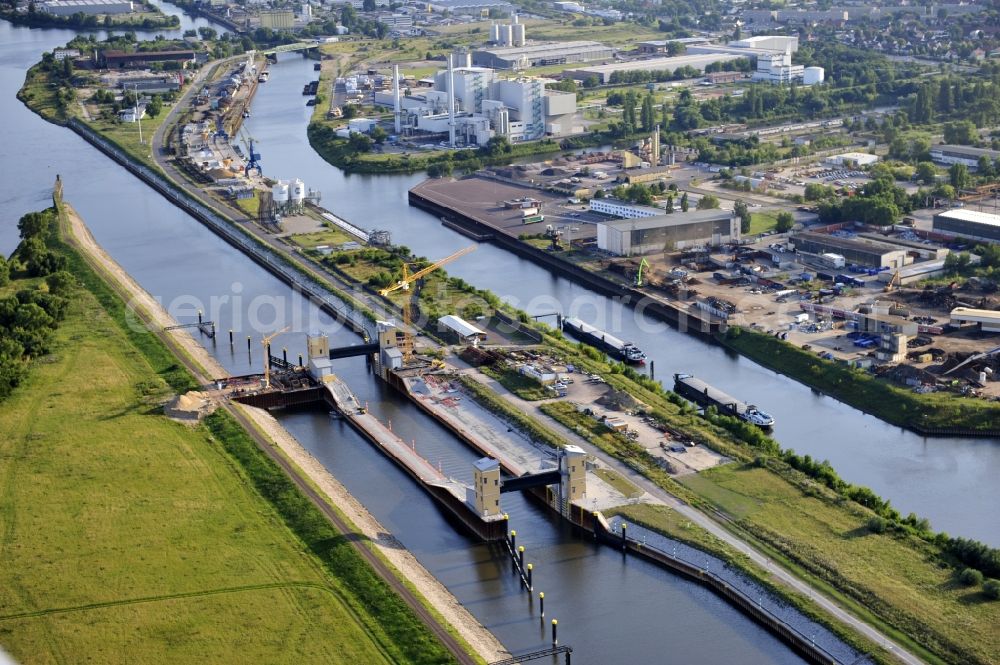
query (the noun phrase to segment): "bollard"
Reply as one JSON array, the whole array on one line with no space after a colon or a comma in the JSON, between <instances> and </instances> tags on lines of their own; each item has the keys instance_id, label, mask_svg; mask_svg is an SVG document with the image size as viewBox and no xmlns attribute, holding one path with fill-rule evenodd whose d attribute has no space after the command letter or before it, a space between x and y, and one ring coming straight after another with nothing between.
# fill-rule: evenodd
<instances>
[{"instance_id":1,"label":"bollard","mask_svg":"<svg viewBox=\"0 0 1000 665\"><path fill-rule=\"evenodd\" d=\"M520 569L524 571L524 553L525 549L524 546L520 546L517 548L518 556L518 561Z\"/></svg>"},{"instance_id":2,"label":"bollard","mask_svg":"<svg viewBox=\"0 0 1000 665\"><path fill-rule=\"evenodd\" d=\"M298 366L301 367L303 366L303 358L302 354L299 354L298 357Z\"/></svg>"},{"instance_id":3,"label":"bollard","mask_svg":"<svg viewBox=\"0 0 1000 665\"><path fill-rule=\"evenodd\" d=\"M622 527L621 536L621 543L622 551L625 552L627 545L627 540L626 533L627 523L623 522L621 526Z\"/></svg>"},{"instance_id":4,"label":"bollard","mask_svg":"<svg viewBox=\"0 0 1000 665\"><path fill-rule=\"evenodd\" d=\"M282 349L283 353L283 361L286 365L287 363L287 348L284 348Z\"/></svg>"},{"instance_id":5,"label":"bollard","mask_svg":"<svg viewBox=\"0 0 1000 665\"><path fill-rule=\"evenodd\" d=\"M202 315L202 311L200 310L198 310L198 321L199 325L201 325L203 321Z\"/></svg>"},{"instance_id":6,"label":"bollard","mask_svg":"<svg viewBox=\"0 0 1000 665\"><path fill-rule=\"evenodd\" d=\"M655 361L650 360L650 364L649 369L649 374L651 379L655 380Z\"/></svg>"},{"instance_id":7,"label":"bollard","mask_svg":"<svg viewBox=\"0 0 1000 665\"><path fill-rule=\"evenodd\" d=\"M509 541L511 550L514 551L516 550L516 530L510 530L510 536Z\"/></svg>"},{"instance_id":8,"label":"bollard","mask_svg":"<svg viewBox=\"0 0 1000 665\"><path fill-rule=\"evenodd\" d=\"M251 350L251 337L249 336L247 336L247 347L249 353Z\"/></svg>"},{"instance_id":9,"label":"bollard","mask_svg":"<svg viewBox=\"0 0 1000 665\"><path fill-rule=\"evenodd\" d=\"M529 592L533 590L532 575L533 568L533 564L528 563L526 567L527 571L527 583Z\"/></svg>"},{"instance_id":10,"label":"bollard","mask_svg":"<svg viewBox=\"0 0 1000 665\"><path fill-rule=\"evenodd\" d=\"M554 646L558 645L557 629L558 623L557 619L552 619L551 623L552 629L552 645Z\"/></svg>"},{"instance_id":11,"label":"bollard","mask_svg":"<svg viewBox=\"0 0 1000 665\"><path fill-rule=\"evenodd\" d=\"M234 332L231 328L229 331L229 338L230 346L232 347L234 343Z\"/></svg>"},{"instance_id":12,"label":"bollard","mask_svg":"<svg viewBox=\"0 0 1000 665\"><path fill-rule=\"evenodd\" d=\"M544 600L545 596L544 592L539 592L538 599L539 597L539 608L541 617L544 618L545 614L544 605Z\"/></svg>"}]
</instances>

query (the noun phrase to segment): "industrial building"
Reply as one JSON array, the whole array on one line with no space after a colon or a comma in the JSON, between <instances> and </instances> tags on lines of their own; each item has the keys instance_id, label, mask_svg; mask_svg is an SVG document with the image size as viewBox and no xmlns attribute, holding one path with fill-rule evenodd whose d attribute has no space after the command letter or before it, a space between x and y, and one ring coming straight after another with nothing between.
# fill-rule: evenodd
<instances>
[{"instance_id":1,"label":"industrial building","mask_svg":"<svg viewBox=\"0 0 1000 665\"><path fill-rule=\"evenodd\" d=\"M101 52L100 57L101 64L109 69L120 68L147 67L153 63L178 62L183 66L195 61L195 53L191 50L150 51L128 53L118 50L106 50Z\"/></svg>"},{"instance_id":2,"label":"industrial building","mask_svg":"<svg viewBox=\"0 0 1000 665\"><path fill-rule=\"evenodd\" d=\"M879 161L879 156L867 153L850 152L827 157L824 161L829 164L837 166L842 166L852 168L861 168L873 165Z\"/></svg>"},{"instance_id":3,"label":"industrial building","mask_svg":"<svg viewBox=\"0 0 1000 665\"><path fill-rule=\"evenodd\" d=\"M879 281L885 283L893 282L899 286L904 286L927 279L938 277L946 274L945 261L941 259L915 263L896 271L884 271L878 274Z\"/></svg>"},{"instance_id":4,"label":"industrial building","mask_svg":"<svg viewBox=\"0 0 1000 665\"><path fill-rule=\"evenodd\" d=\"M699 44L708 44L709 40L704 37L691 37L687 38L678 38L663 40L656 40L642 41L637 43L637 48L640 53L645 54L653 54L664 53L668 51L668 44L672 43L684 45L685 46Z\"/></svg>"},{"instance_id":5,"label":"industrial building","mask_svg":"<svg viewBox=\"0 0 1000 665\"><path fill-rule=\"evenodd\" d=\"M790 242L797 252L819 256L830 253L842 256L846 262L871 267L887 267L895 271L913 262L907 251L893 244L866 239L840 237L814 232L802 232L791 236Z\"/></svg>"},{"instance_id":6,"label":"industrial building","mask_svg":"<svg viewBox=\"0 0 1000 665\"><path fill-rule=\"evenodd\" d=\"M623 178L626 184L639 184L667 179L671 171L671 166L652 166L641 168L628 169L624 174ZM667 154L673 154L672 150Z\"/></svg>"},{"instance_id":7,"label":"industrial building","mask_svg":"<svg viewBox=\"0 0 1000 665\"><path fill-rule=\"evenodd\" d=\"M798 50L798 37L785 36L762 35L731 42L725 45L713 44L694 44L687 47L687 55L717 55L726 54L756 60L756 68L751 77L756 81L774 83L790 83L797 80L808 86L824 82L825 73L822 67L807 67L792 64L792 54Z\"/></svg>"},{"instance_id":8,"label":"industrial building","mask_svg":"<svg viewBox=\"0 0 1000 665\"><path fill-rule=\"evenodd\" d=\"M294 12L290 9L269 9L259 11L260 27L267 28L278 30L288 30L294 28L295 19Z\"/></svg>"},{"instance_id":9,"label":"industrial building","mask_svg":"<svg viewBox=\"0 0 1000 665\"><path fill-rule=\"evenodd\" d=\"M954 326L962 326L963 324L972 323L978 325L981 331L986 332L995 332L1000 333L1000 311L977 309L962 307L957 307L952 310L950 316L951 318L950 323Z\"/></svg>"},{"instance_id":10,"label":"industrial building","mask_svg":"<svg viewBox=\"0 0 1000 665\"><path fill-rule=\"evenodd\" d=\"M741 48L764 49L794 53L798 51L799 44L799 40L798 36L767 35L758 35L731 42L728 45Z\"/></svg>"},{"instance_id":11,"label":"industrial building","mask_svg":"<svg viewBox=\"0 0 1000 665\"><path fill-rule=\"evenodd\" d=\"M479 343L486 340L487 334L482 330L459 317L454 315L447 315L438 319L438 324L439 330L449 333L460 344L468 344L477 347Z\"/></svg>"},{"instance_id":12,"label":"industrial building","mask_svg":"<svg viewBox=\"0 0 1000 665\"><path fill-rule=\"evenodd\" d=\"M981 157L985 156L992 161L1000 160L1000 151L957 145L937 145L931 147L929 153L932 161L937 164L944 165L962 164L975 171L978 167L978 162Z\"/></svg>"},{"instance_id":13,"label":"industrial building","mask_svg":"<svg viewBox=\"0 0 1000 665\"><path fill-rule=\"evenodd\" d=\"M963 209L953 209L938 213L933 216L933 231L956 235L961 237L990 242L1000 242L1000 215L996 214Z\"/></svg>"},{"instance_id":14,"label":"industrial building","mask_svg":"<svg viewBox=\"0 0 1000 665\"><path fill-rule=\"evenodd\" d=\"M430 11L437 12L449 11L453 13L479 15L484 11L492 9L507 13L513 9L513 5L505 0L434 0L426 5Z\"/></svg>"},{"instance_id":15,"label":"industrial building","mask_svg":"<svg viewBox=\"0 0 1000 665\"><path fill-rule=\"evenodd\" d=\"M729 210L706 210L684 213L664 214L649 218L616 220L597 223L597 241L599 249L621 257L661 252L708 244L716 245L740 239L740 219Z\"/></svg>"},{"instance_id":16,"label":"industrial building","mask_svg":"<svg viewBox=\"0 0 1000 665\"><path fill-rule=\"evenodd\" d=\"M46 13L61 16L69 16L79 13L87 15L115 15L131 13L134 9L133 3L129 1L105 0L48 0L37 5L37 10Z\"/></svg>"},{"instance_id":17,"label":"industrial building","mask_svg":"<svg viewBox=\"0 0 1000 665\"><path fill-rule=\"evenodd\" d=\"M472 58L474 65L496 69L525 69L535 66L593 61L613 58L613 49L598 42L590 41L570 41L484 49L473 51Z\"/></svg>"},{"instance_id":18,"label":"industrial building","mask_svg":"<svg viewBox=\"0 0 1000 665\"><path fill-rule=\"evenodd\" d=\"M546 89L542 79L531 77L500 79L491 68L469 66L469 54L459 54L458 58L467 64L440 71L434 76L432 89L403 95L395 87L392 93L375 93L375 103L394 108L399 122L397 131L404 133L422 132L430 134L448 134L450 143L466 145L483 145L495 136L504 136L513 142L539 139L549 135L562 135L574 132L573 122L576 112L576 94Z\"/></svg>"},{"instance_id":19,"label":"industrial building","mask_svg":"<svg viewBox=\"0 0 1000 665\"><path fill-rule=\"evenodd\" d=\"M646 71L653 72L672 72L687 66L703 73L706 66L715 63L736 60L741 56L728 54L689 54L679 56L647 59L588 66L583 68L565 70L562 77L584 80L592 76L597 78L603 84L609 83L612 75L617 72Z\"/></svg>"},{"instance_id":20,"label":"industrial building","mask_svg":"<svg viewBox=\"0 0 1000 665\"><path fill-rule=\"evenodd\" d=\"M659 216L664 214L663 209L647 206L628 203L615 198L603 198L599 199L595 198L590 200L589 205L589 210L595 212L627 219L632 219L654 217Z\"/></svg>"}]
</instances>

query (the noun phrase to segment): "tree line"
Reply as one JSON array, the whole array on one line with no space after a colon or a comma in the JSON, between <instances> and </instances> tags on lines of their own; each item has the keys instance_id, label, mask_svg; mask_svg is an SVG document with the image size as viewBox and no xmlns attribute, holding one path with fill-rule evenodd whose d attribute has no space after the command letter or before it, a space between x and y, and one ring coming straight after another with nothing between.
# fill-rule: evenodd
<instances>
[{"instance_id":1,"label":"tree line","mask_svg":"<svg viewBox=\"0 0 1000 665\"><path fill-rule=\"evenodd\" d=\"M9 259L0 258L0 286L7 285L12 277L25 280L26 284L32 284L0 299L0 400L7 398L26 376L32 360L49 352L54 331L65 316L68 298L76 287L76 279L66 269L66 259L48 248L46 241L56 218L52 209L42 212L31 212L22 217L18 223L21 242Z\"/></svg>"}]
</instances>

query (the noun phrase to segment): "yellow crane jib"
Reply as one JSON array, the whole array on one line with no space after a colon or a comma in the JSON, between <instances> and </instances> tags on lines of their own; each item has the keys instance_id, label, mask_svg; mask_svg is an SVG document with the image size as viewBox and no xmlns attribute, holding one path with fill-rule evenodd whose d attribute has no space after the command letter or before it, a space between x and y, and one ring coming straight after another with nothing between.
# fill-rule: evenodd
<instances>
[{"instance_id":1,"label":"yellow crane jib","mask_svg":"<svg viewBox=\"0 0 1000 665\"><path fill-rule=\"evenodd\" d=\"M395 284L379 291L380 295L385 296L400 289L407 290L410 284L443 266L475 250L478 246L472 245L456 252L410 275L407 266L404 262L402 279Z\"/></svg>"},{"instance_id":2,"label":"yellow crane jib","mask_svg":"<svg viewBox=\"0 0 1000 665\"><path fill-rule=\"evenodd\" d=\"M287 325L285 328L270 335L262 337L262 343L264 354L264 389L270 389L270 356L269 349L271 340L290 329Z\"/></svg>"}]
</instances>

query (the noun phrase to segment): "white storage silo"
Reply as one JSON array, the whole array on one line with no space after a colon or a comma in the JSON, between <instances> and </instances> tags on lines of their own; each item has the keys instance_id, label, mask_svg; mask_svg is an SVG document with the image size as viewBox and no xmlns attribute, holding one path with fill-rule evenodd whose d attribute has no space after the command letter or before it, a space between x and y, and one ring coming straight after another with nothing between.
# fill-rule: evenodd
<instances>
[{"instance_id":1,"label":"white storage silo","mask_svg":"<svg viewBox=\"0 0 1000 665\"><path fill-rule=\"evenodd\" d=\"M512 44L512 27L510 24L500 25L500 43L503 45L508 46Z\"/></svg>"},{"instance_id":2,"label":"white storage silo","mask_svg":"<svg viewBox=\"0 0 1000 665\"><path fill-rule=\"evenodd\" d=\"M491 26L490 42L491 41L495 43L500 43L501 39L501 27L498 23Z\"/></svg>"},{"instance_id":3,"label":"white storage silo","mask_svg":"<svg viewBox=\"0 0 1000 665\"><path fill-rule=\"evenodd\" d=\"M812 85L824 83L825 73L823 67L806 67L803 72L803 81L804 85Z\"/></svg>"},{"instance_id":4,"label":"white storage silo","mask_svg":"<svg viewBox=\"0 0 1000 665\"><path fill-rule=\"evenodd\" d=\"M275 204L280 206L288 203L289 199L289 184L280 180L272 186L272 198Z\"/></svg>"},{"instance_id":5,"label":"white storage silo","mask_svg":"<svg viewBox=\"0 0 1000 665\"><path fill-rule=\"evenodd\" d=\"M289 187L289 195L291 203L298 206L303 204L306 194L306 189L302 180L296 178L291 181Z\"/></svg>"},{"instance_id":6,"label":"white storage silo","mask_svg":"<svg viewBox=\"0 0 1000 665\"><path fill-rule=\"evenodd\" d=\"M512 25L512 45L517 46L524 46L526 41L525 25L523 24L516 23Z\"/></svg>"}]
</instances>

